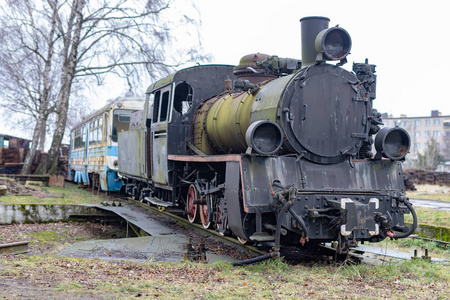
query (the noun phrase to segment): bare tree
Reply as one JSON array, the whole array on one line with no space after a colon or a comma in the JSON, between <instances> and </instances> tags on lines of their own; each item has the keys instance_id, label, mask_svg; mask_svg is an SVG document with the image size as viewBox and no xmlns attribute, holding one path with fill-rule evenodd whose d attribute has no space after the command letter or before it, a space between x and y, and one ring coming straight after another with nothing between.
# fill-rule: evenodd
<instances>
[{"instance_id":1,"label":"bare tree","mask_svg":"<svg viewBox=\"0 0 450 300\"><path fill-rule=\"evenodd\" d=\"M50 18L48 23L41 22L35 14L31 13L34 9L30 2L24 1L16 1L3 8L3 12L9 11L8 17L1 19L0 23L2 40L0 48L0 90L3 97L6 101L4 105L9 112L19 113L31 118L31 122L23 122L24 118L19 119L23 128L30 129L34 126L31 149L27 153L22 173L30 173L31 163L37 149L42 150L45 142L46 125L49 115L53 112L54 106L52 88L55 82L51 72L54 53L54 44L57 23Z\"/></svg>"},{"instance_id":2,"label":"bare tree","mask_svg":"<svg viewBox=\"0 0 450 300\"><path fill-rule=\"evenodd\" d=\"M94 78L100 84L106 74L114 74L119 77L125 78L132 91L136 83L142 84L142 78L155 78L167 73L183 63L202 61L206 57L199 55L198 44L173 47L171 43L175 40L174 33L182 27L185 36L197 32L197 19L188 17L181 9L176 9L175 0L125 0L103 1L75 0L44 0L38 1L26 0L20 1L0 0L2 33L8 36L8 42L0 52L0 71L8 70L7 75L16 74L22 78L10 82L11 86L2 93L12 111L19 111L32 115L35 121L35 128L33 138L33 147L43 140L42 133L45 129L49 116L55 113L55 123L51 147L46 160L39 168L39 173L54 173L60 146L66 129L69 104L74 85L90 82L86 77ZM186 7L191 7L185 2L181 3ZM18 106L19 99L24 103ZM197 37L192 36L191 41Z\"/></svg>"},{"instance_id":3,"label":"bare tree","mask_svg":"<svg viewBox=\"0 0 450 300\"><path fill-rule=\"evenodd\" d=\"M418 152L418 157L416 162L415 164L415 168L423 170L434 171L443 160L443 155L442 155L437 142L433 137L429 141L427 149L425 150L423 154L419 153Z\"/></svg>"}]
</instances>

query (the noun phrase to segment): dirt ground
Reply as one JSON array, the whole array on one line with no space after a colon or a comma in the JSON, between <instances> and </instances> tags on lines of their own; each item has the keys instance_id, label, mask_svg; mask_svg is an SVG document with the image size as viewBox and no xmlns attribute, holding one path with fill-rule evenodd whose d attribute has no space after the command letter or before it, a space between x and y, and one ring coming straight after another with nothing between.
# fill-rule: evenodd
<instances>
[{"instance_id":1,"label":"dirt ground","mask_svg":"<svg viewBox=\"0 0 450 300\"><path fill-rule=\"evenodd\" d=\"M111 225L97 224L99 223L57 222L59 223L39 224L22 224L0 225L0 244L4 244L21 241L29 241L29 253L18 255L4 255L0 256L0 260L16 260L20 261L22 256L38 256L43 257L54 254L69 244L85 240L111 238L120 232L120 228ZM60 282L57 278L44 276L40 273L30 277L31 272L28 276L1 276L0 285L0 299L99 299L98 297L92 298L74 293L65 293L62 295L53 288ZM4 271L0 262L0 275Z\"/></svg>"},{"instance_id":2,"label":"dirt ground","mask_svg":"<svg viewBox=\"0 0 450 300\"><path fill-rule=\"evenodd\" d=\"M16 261L18 266L24 261L28 262L27 257L52 257L65 248L74 243L87 240L106 239L122 237L123 229L115 225L108 225L90 222L58 222L45 224L16 224L0 226L0 244L4 244L21 241L29 241L29 252L21 255L0 255L0 299L115 299L124 297L113 293L109 294L104 292L92 296L82 295L68 291L58 291L57 287L69 277L76 282L88 282L89 280L83 270L77 270L66 265L75 264L63 258L54 258L56 261L42 262L38 258L36 263L46 264L46 269L48 268L47 264L57 264L50 268L57 267L63 263L63 271L50 274L36 272L36 266L32 265L25 271L18 274L3 269L2 260L8 265ZM223 253L233 253L234 258L243 259L248 258L249 256L212 239L204 238L207 249L219 255ZM111 273L110 269L114 268L114 264L105 263L104 266L108 271L96 274L95 282L101 282L111 280L107 274ZM173 230L183 231L192 237L193 245L199 244L200 235L188 231L184 227L172 224ZM98 260L93 260L91 268L95 268L94 264L98 264ZM67 271L74 271L68 276ZM127 263L123 263L127 269Z\"/></svg>"},{"instance_id":3,"label":"dirt ground","mask_svg":"<svg viewBox=\"0 0 450 300\"><path fill-rule=\"evenodd\" d=\"M423 265L423 270L412 270L407 268L398 275L399 279L385 278L384 270L374 271L376 275L371 275L352 267L342 269L324 266L318 267L293 267L286 271L286 275L273 274L269 267L263 272L236 268L226 271L212 267L156 264L152 265L124 261L111 262L95 259L74 259L58 257L54 255L72 243L87 240L117 238L123 234L119 226L87 222L61 222L45 224L17 224L0 226L0 244L29 240L29 253L21 255L0 255L0 299L131 299L138 298L181 299L211 299L224 298L228 295L236 295L235 299L249 297L253 294L259 299L297 299L301 298L316 299L444 299L450 283L441 281L438 275L429 275L431 279L422 275L428 267ZM217 253L233 251L225 245L207 240L208 248ZM193 234L193 244L197 244L200 237ZM350 273L343 279L339 280L341 274ZM294 277L288 277L287 273L295 273ZM132 288L139 283L139 289ZM395 269L386 271L395 273ZM187 230L180 227L178 230Z\"/></svg>"}]
</instances>

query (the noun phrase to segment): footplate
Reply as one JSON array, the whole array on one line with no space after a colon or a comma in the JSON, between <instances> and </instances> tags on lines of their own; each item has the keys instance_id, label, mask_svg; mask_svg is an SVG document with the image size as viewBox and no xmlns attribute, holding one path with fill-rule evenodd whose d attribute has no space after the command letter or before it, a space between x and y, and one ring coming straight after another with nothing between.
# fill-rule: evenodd
<instances>
[{"instance_id":1,"label":"footplate","mask_svg":"<svg viewBox=\"0 0 450 300\"><path fill-rule=\"evenodd\" d=\"M367 204L362 203L356 200L353 200L349 198L341 198L341 208L346 211L346 223L341 226L341 234L344 236L349 236L353 230L362 229L368 230L369 235L373 236L379 234L379 225L375 222L374 218L375 214L375 210L379 208L379 199L375 198L371 198Z\"/></svg>"}]
</instances>

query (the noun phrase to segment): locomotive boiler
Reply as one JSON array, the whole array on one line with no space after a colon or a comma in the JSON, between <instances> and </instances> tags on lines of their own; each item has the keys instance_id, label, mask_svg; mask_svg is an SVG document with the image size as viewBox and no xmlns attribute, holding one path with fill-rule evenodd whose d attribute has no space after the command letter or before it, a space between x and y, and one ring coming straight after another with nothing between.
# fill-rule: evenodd
<instances>
[{"instance_id":1,"label":"locomotive boiler","mask_svg":"<svg viewBox=\"0 0 450 300\"><path fill-rule=\"evenodd\" d=\"M181 70L151 85L148 89L141 125L138 129L119 134L119 171L128 194L143 202L184 211L190 222L199 222L206 228L213 227L222 234L232 234L242 242L250 241L272 245L275 254L286 244L312 250L320 243L336 241L338 253L345 254L351 246L363 241L378 242L388 237L398 238L406 237L414 231L417 223L416 215L405 194L404 182L401 164L409 150L410 140L408 133L400 128L380 128L382 115L373 108L372 103L376 96L375 66L368 63L354 63L352 72L343 68L352 45L350 35L341 27L329 27L329 19L324 17L307 17L301 19L302 60L259 54L244 55L238 66L216 65L198 66ZM412 212L414 223L409 229L404 223L404 215Z\"/></svg>"}]
</instances>

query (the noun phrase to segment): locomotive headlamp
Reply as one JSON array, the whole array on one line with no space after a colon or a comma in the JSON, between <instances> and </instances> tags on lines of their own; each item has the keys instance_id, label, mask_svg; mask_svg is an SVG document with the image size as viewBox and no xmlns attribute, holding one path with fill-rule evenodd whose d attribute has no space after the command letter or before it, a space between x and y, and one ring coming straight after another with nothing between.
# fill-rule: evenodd
<instances>
[{"instance_id":1,"label":"locomotive headlamp","mask_svg":"<svg viewBox=\"0 0 450 300\"><path fill-rule=\"evenodd\" d=\"M347 31L339 27L332 27L334 28L323 29L317 36L315 42L315 48L318 54L316 59L319 61L326 60L342 60L346 58L350 51L352 43L351 38Z\"/></svg>"},{"instance_id":2,"label":"locomotive headlamp","mask_svg":"<svg viewBox=\"0 0 450 300\"><path fill-rule=\"evenodd\" d=\"M380 130L376 136L375 141L375 146L377 153L374 159L380 159L383 157L393 160L399 160L403 159L408 152L410 148L410 137L406 130L398 127L392 128L385 127Z\"/></svg>"},{"instance_id":3,"label":"locomotive headlamp","mask_svg":"<svg viewBox=\"0 0 450 300\"><path fill-rule=\"evenodd\" d=\"M279 150L283 142L283 135L280 126L273 122L268 120L263 121L257 121L251 124L248 128L246 132L246 142L248 146L258 153L264 155L271 155Z\"/></svg>"}]
</instances>

